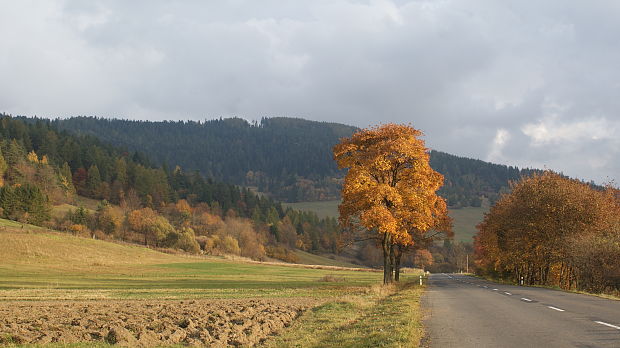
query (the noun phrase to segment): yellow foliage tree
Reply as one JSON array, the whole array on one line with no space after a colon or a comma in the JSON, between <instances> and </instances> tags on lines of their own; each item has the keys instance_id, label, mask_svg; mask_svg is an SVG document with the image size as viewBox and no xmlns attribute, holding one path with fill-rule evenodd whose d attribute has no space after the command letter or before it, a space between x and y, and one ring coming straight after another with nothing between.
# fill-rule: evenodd
<instances>
[{"instance_id":1,"label":"yellow foliage tree","mask_svg":"<svg viewBox=\"0 0 620 348\"><path fill-rule=\"evenodd\" d=\"M39 163L39 159L37 154L36 154L34 150L30 151L27 156L28 161L32 162L33 163Z\"/></svg>"},{"instance_id":2,"label":"yellow foliage tree","mask_svg":"<svg viewBox=\"0 0 620 348\"><path fill-rule=\"evenodd\" d=\"M395 263L395 246L400 245L406 246L414 244L414 232L423 233L428 231L439 223L446 216L446 204L436 193L443 183L443 176L430 168L428 151L420 137L422 132L410 126L405 125L387 124L361 131L341 140L334 148L334 158L341 169L348 168L342 191L342 202L339 207L341 225L346 229L371 231L380 241L383 250L384 266L384 283L392 282Z\"/></svg>"},{"instance_id":3,"label":"yellow foliage tree","mask_svg":"<svg viewBox=\"0 0 620 348\"><path fill-rule=\"evenodd\" d=\"M186 226L186 227L190 225L192 213L192 209L188 202L184 199L180 199L175 205L175 214L181 226Z\"/></svg>"},{"instance_id":4,"label":"yellow foliage tree","mask_svg":"<svg viewBox=\"0 0 620 348\"><path fill-rule=\"evenodd\" d=\"M174 228L165 217L161 216L155 211L150 208L142 208L144 209L134 210L128 214L127 219L128 224L131 229L139 233L144 235L144 244L148 245L149 240L155 243L155 246L159 246L159 242L163 240L169 232L174 232Z\"/></svg>"}]
</instances>

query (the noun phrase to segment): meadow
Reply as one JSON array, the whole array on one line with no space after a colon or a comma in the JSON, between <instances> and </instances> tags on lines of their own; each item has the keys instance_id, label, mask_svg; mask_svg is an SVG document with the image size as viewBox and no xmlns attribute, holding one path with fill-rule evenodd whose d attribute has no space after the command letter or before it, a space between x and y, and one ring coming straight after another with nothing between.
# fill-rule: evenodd
<instances>
[{"instance_id":1,"label":"meadow","mask_svg":"<svg viewBox=\"0 0 620 348\"><path fill-rule=\"evenodd\" d=\"M469 243L473 243L473 236L477 233L476 225L480 223L484 217L484 215L489 209L488 201L484 199L482 207L467 207L456 209L449 209L449 214L453 219L453 229L455 233L454 240ZM338 210L339 200L331 201L306 202L290 203L282 203L286 206L294 209L306 211L313 211L320 217L338 217Z\"/></svg>"},{"instance_id":2,"label":"meadow","mask_svg":"<svg viewBox=\"0 0 620 348\"><path fill-rule=\"evenodd\" d=\"M418 277L417 273L402 275L405 280L399 287L384 287L380 285L382 273L370 270L282 264L264 264L242 259L165 253L136 245L73 236L0 219L0 312L40 329L19 333L5 319L5 327L0 326L0 342L6 345L43 344L50 346L84 341L97 344L120 343L148 346L154 342L165 345L184 344L220 344L236 346L305 346L310 336L315 347L336 344L340 346L374 346L377 341L385 341L387 347L417 344L422 333L418 301L422 288L407 281ZM98 317L101 323L113 323L82 330L84 334L68 336L60 330L82 322L82 310L101 313ZM51 318L54 330L41 337L32 333L42 331L36 318L21 317L41 306L46 313L66 313ZM398 322L399 335L378 330L371 335L371 326ZM213 319L219 326L210 326L211 321L200 322L205 314L211 312L224 314ZM194 326L184 327L179 318L193 315ZM154 316L161 325L152 328L145 318ZM150 314L134 308L145 308L144 304L159 310ZM388 313L377 321L368 321L379 313ZM118 321L118 313L125 313L123 322ZM217 328L216 333L205 331L208 327ZM29 309L15 312L17 307ZM119 337L129 337L124 341L118 341ZM188 307L187 300L195 302ZM109 320L101 321L107 314ZM239 313L238 308L248 309ZM321 256L311 255L316 260Z\"/></svg>"}]
</instances>

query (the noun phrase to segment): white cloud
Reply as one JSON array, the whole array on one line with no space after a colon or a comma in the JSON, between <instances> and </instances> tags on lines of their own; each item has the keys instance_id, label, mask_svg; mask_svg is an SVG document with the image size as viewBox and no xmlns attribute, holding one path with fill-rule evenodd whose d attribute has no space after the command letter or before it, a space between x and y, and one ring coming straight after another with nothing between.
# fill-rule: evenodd
<instances>
[{"instance_id":1,"label":"white cloud","mask_svg":"<svg viewBox=\"0 0 620 348\"><path fill-rule=\"evenodd\" d=\"M491 145L491 149L487 158L490 161L495 162L500 161L498 162L502 162L506 159L503 158L502 151L506 144L510 139L510 133L505 129L497 129L495 136Z\"/></svg>"},{"instance_id":2,"label":"white cloud","mask_svg":"<svg viewBox=\"0 0 620 348\"><path fill-rule=\"evenodd\" d=\"M614 139L619 133L617 124L613 124L604 118L592 118L584 120L578 120L567 122L560 121L556 115L542 120L536 123L528 123L521 128L522 132L531 138L532 145L537 146L541 146L550 144L571 143L579 143L585 141L594 141L610 139Z\"/></svg>"}]
</instances>

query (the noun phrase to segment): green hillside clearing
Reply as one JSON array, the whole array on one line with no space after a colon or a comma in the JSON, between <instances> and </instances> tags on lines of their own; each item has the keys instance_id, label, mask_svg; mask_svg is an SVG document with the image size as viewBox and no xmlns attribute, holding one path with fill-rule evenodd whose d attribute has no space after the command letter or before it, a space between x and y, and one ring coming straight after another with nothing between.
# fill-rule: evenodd
<instances>
[{"instance_id":1,"label":"green hillside clearing","mask_svg":"<svg viewBox=\"0 0 620 348\"><path fill-rule=\"evenodd\" d=\"M290 207L295 210L310 211L315 212L318 216L322 218L329 217L339 217L338 206L341 201L339 200L333 200L331 201L320 201L308 202L286 203L281 203L286 207Z\"/></svg>"},{"instance_id":2,"label":"green hillside clearing","mask_svg":"<svg viewBox=\"0 0 620 348\"><path fill-rule=\"evenodd\" d=\"M317 255L299 250L295 250L295 254L298 256L300 264L315 265L321 265L343 267L347 267L356 268L365 267L347 261L347 259L338 255L333 255L325 256Z\"/></svg>"},{"instance_id":3,"label":"green hillside clearing","mask_svg":"<svg viewBox=\"0 0 620 348\"><path fill-rule=\"evenodd\" d=\"M473 243L473 237L477 232L476 226L483 220L484 214L488 211L488 207L466 207L458 209L449 209L449 214L453 219L453 229L455 233L454 241L459 241Z\"/></svg>"},{"instance_id":4,"label":"green hillside clearing","mask_svg":"<svg viewBox=\"0 0 620 348\"><path fill-rule=\"evenodd\" d=\"M476 226L482 221L484 214L489 210L488 203L484 200L482 207L467 207L456 209L449 209L449 214L453 219L453 227L455 234L454 241L473 242L473 236L477 233ZM282 203L287 207L294 209L314 212L321 217L338 217L338 210L339 200L331 201L306 202L292 203Z\"/></svg>"}]
</instances>

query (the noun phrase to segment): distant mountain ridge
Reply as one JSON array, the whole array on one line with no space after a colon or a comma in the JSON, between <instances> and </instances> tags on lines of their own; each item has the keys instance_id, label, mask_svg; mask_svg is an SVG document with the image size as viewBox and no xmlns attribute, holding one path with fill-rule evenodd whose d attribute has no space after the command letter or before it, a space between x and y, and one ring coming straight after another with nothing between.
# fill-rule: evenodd
<instances>
[{"instance_id":1,"label":"distant mountain ridge","mask_svg":"<svg viewBox=\"0 0 620 348\"><path fill-rule=\"evenodd\" d=\"M161 122L109 119L90 117L74 117L48 121L55 128L77 134L95 136L107 143L145 153L158 163L173 166L179 165L185 170L197 170L209 177L235 184L253 187L270 194L276 199L289 202L338 199L343 174L332 159L332 147L343 137L348 137L359 128L342 124L312 121L296 118L264 118L259 122L251 122L238 118L232 118L201 121L165 121ZM431 166L445 176L445 184L440 192L452 207L480 206L482 196L494 201L502 190L507 190L509 181L531 174L533 170L489 163L484 161L455 156L439 151L431 151Z\"/></svg>"}]
</instances>

